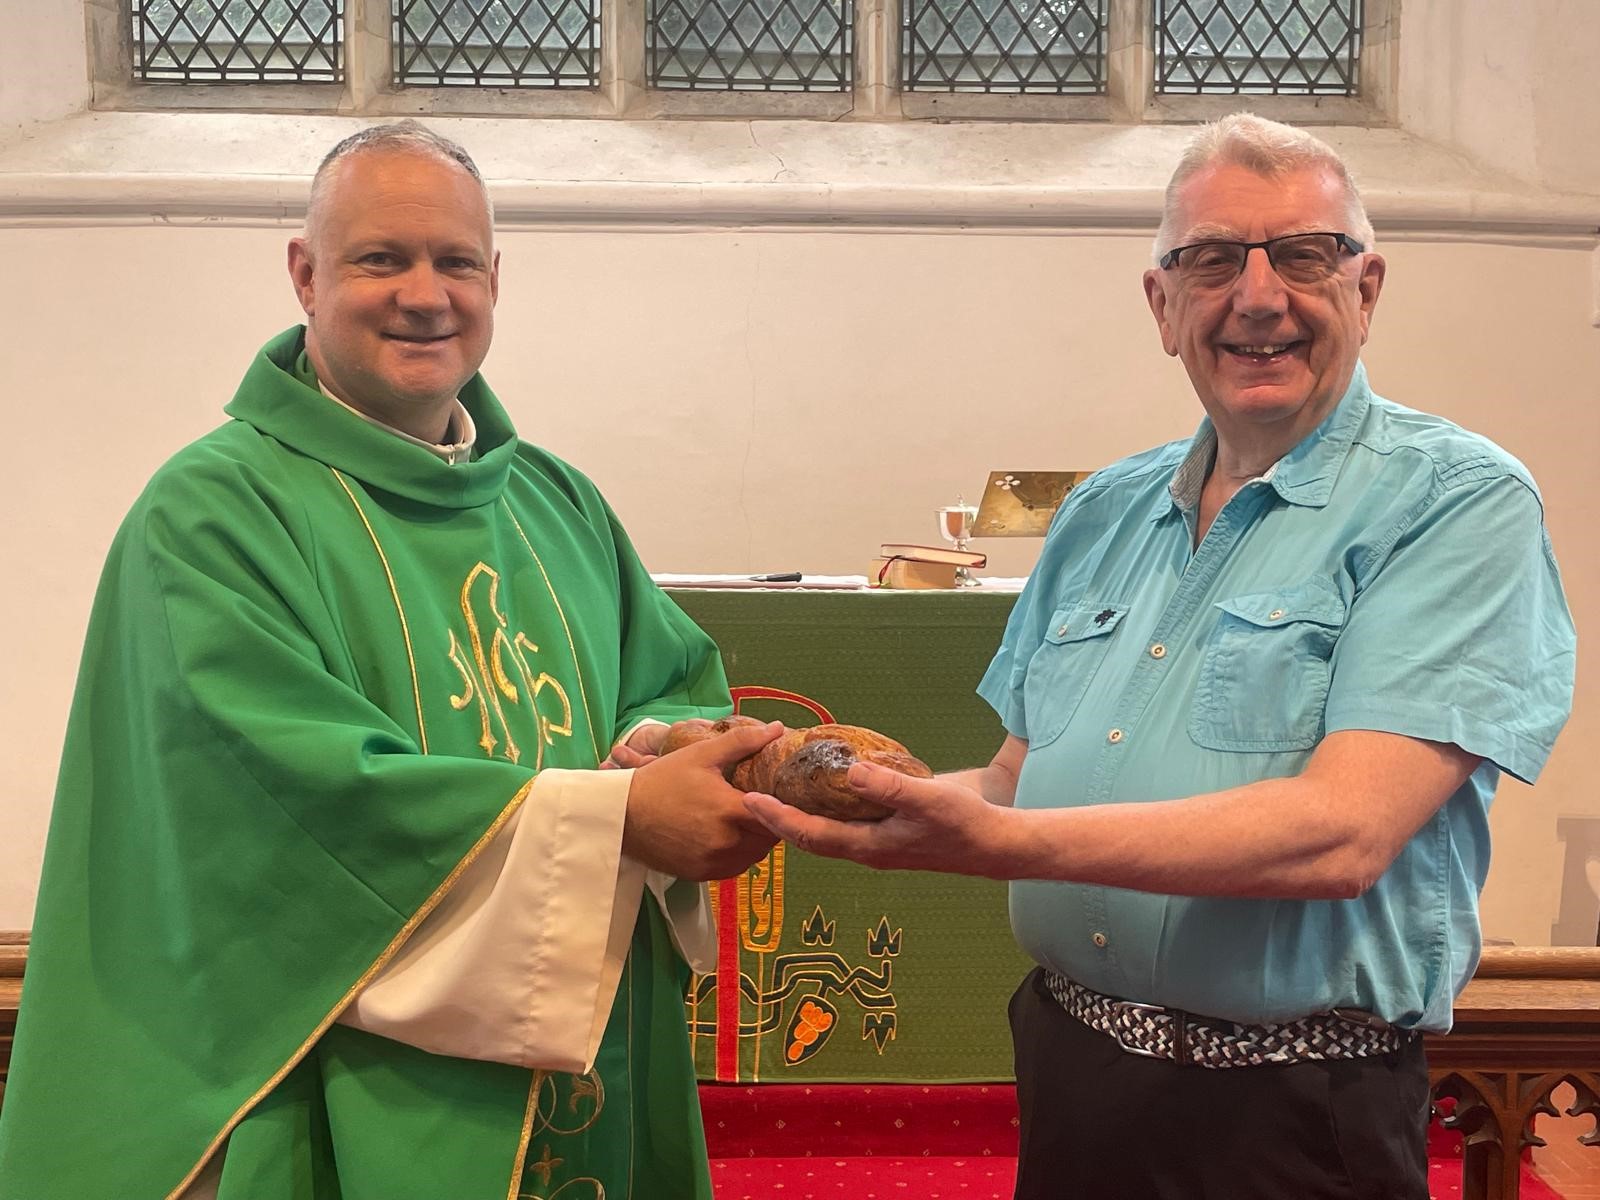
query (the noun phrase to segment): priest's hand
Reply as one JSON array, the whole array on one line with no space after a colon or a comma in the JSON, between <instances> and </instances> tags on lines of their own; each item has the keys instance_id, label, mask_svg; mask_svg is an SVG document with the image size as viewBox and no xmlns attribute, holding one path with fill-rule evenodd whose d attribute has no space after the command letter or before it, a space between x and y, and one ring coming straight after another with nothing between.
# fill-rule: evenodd
<instances>
[{"instance_id":1,"label":"priest's hand","mask_svg":"<svg viewBox=\"0 0 1600 1200\"><path fill-rule=\"evenodd\" d=\"M758 792L745 795L746 808L771 832L807 852L826 857L845 858L873 868L927 870L1005 879L1014 877L1017 855L1011 845L1026 814L992 803L972 787L953 778L916 779L874 764L859 762L849 767L848 782L856 792L893 810L889 816L873 821L839 821L812 815Z\"/></svg>"},{"instance_id":2,"label":"priest's hand","mask_svg":"<svg viewBox=\"0 0 1600 1200\"><path fill-rule=\"evenodd\" d=\"M775 722L762 726L740 727L647 762L635 770L629 790L622 842L623 853L649 867L692 881L727 878L740 872L763 857L777 841L775 835L745 809L743 794L727 783L726 774L734 764L753 755L784 731L782 724Z\"/></svg>"},{"instance_id":3,"label":"priest's hand","mask_svg":"<svg viewBox=\"0 0 1600 1200\"><path fill-rule=\"evenodd\" d=\"M658 757L666 737L672 726L656 721L647 721L634 729L627 738L613 746L606 760L599 764L599 769L638 768ZM709 729L713 723L710 719L690 718L678 724Z\"/></svg>"}]
</instances>

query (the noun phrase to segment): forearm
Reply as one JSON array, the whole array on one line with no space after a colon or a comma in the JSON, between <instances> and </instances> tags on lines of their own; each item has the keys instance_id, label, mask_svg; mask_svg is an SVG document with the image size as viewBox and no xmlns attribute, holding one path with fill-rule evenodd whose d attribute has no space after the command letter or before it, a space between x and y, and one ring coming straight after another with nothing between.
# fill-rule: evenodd
<instances>
[{"instance_id":1,"label":"forearm","mask_svg":"<svg viewBox=\"0 0 1600 1200\"><path fill-rule=\"evenodd\" d=\"M768 829L813 853L845 858L883 869L936 870L1003 879L1061 880L1158 893L1266 898L1333 899L1358 896L1374 883L1410 839L1466 781L1481 759L1454 745L1371 730L1346 730L1327 735L1299 775L1181 799L1068 808L1016 807L1009 804L1027 752L1027 742L1010 736L989 767L926 781L861 762L850 768L855 790L894 811L879 822L837 822L799 812L768 797L746 797L746 804ZM1029 795L1030 805L1049 805L1049 795ZM1004 801L989 799L989 787L997 788Z\"/></svg>"},{"instance_id":2,"label":"forearm","mask_svg":"<svg viewBox=\"0 0 1600 1200\"><path fill-rule=\"evenodd\" d=\"M1160 893L1265 898L1338 899L1359 896L1387 869L1401 849L1467 779L1481 759L1454 745L1368 730L1347 730L1327 736L1299 774L1178 800L1058 809L1019 810L988 823L999 842L1008 877L1067 880Z\"/></svg>"},{"instance_id":3,"label":"forearm","mask_svg":"<svg viewBox=\"0 0 1600 1200\"><path fill-rule=\"evenodd\" d=\"M1002 835L1009 877L1074 881L1157 893L1272 898L1350 898L1367 889L1393 855L1335 803L1335 797L1312 781L1294 778L1264 781L1239 788L1178 800L1047 810L1024 810L1009 814Z\"/></svg>"}]
</instances>

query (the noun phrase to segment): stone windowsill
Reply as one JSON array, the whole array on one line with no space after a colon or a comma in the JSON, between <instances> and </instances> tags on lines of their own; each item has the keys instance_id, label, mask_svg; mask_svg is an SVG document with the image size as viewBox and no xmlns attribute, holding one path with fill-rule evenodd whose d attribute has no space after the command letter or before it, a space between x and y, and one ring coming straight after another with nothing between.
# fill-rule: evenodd
<instances>
[{"instance_id":1,"label":"stone windowsill","mask_svg":"<svg viewBox=\"0 0 1600 1200\"><path fill-rule=\"evenodd\" d=\"M490 181L500 226L774 226L1150 233L1159 219L1162 188L1190 126L971 122L736 120L639 121L466 117L436 119L433 124L469 147ZM311 169L328 146L368 120L333 116L187 112L92 112L33 127L0 148L0 223L215 222L292 225L301 218ZM1351 162L1381 236L1594 246L1600 227L1600 195L1551 194L1396 129L1334 126L1318 130Z\"/></svg>"}]
</instances>

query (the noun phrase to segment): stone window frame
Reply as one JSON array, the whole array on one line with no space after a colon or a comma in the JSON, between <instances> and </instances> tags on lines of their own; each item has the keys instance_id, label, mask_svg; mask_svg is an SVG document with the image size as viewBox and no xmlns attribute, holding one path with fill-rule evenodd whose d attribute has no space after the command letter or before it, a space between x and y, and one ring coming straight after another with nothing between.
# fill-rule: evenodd
<instances>
[{"instance_id":1,"label":"stone window frame","mask_svg":"<svg viewBox=\"0 0 1600 1200\"><path fill-rule=\"evenodd\" d=\"M836 93L658 90L646 86L645 0L604 0L601 13L599 82L597 88L393 87L390 0L345 0L345 80L340 83L145 83L132 80L131 18L126 0L85 0L92 109L99 110L274 112L383 118L406 116L555 117L642 120L665 118L1065 121L1115 124L1184 123L1208 120L1243 108L1299 125L1394 126L1396 119L1400 0L1365 0L1359 71L1363 94L1353 97L1253 94L1155 95L1151 0L1107 0L1106 91L1101 95L1033 95L903 91L900 86L900 0L855 0L853 90Z\"/></svg>"}]
</instances>

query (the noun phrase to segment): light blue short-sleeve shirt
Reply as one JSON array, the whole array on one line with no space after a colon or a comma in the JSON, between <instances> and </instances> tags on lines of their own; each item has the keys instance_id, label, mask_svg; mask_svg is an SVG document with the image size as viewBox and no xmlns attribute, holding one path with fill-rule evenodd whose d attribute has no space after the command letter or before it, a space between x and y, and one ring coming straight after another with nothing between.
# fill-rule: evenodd
<instances>
[{"instance_id":1,"label":"light blue short-sleeve shirt","mask_svg":"<svg viewBox=\"0 0 1600 1200\"><path fill-rule=\"evenodd\" d=\"M1011 918L1018 941L1037 961L1100 992L1231 1020L1263 1024L1344 1006L1369 1011L1404 1027L1448 1030L1453 1000L1479 958L1478 897L1490 862L1487 811L1501 771L1532 782L1571 710L1576 640L1533 479L1518 461L1482 437L1372 395L1359 365L1344 398L1314 432L1226 504L1197 548L1192 538L1199 493L1216 448L1209 420L1194 437L1122 461L1092 476L1064 502L979 691L1029 749L1016 787L1019 808L1053 808L1177 799L1297 773L1329 732L1365 728L1455 744L1485 760L1412 839L1373 887L1357 899L1298 901L1173 896L1033 880L1011 885Z\"/></svg>"}]
</instances>

